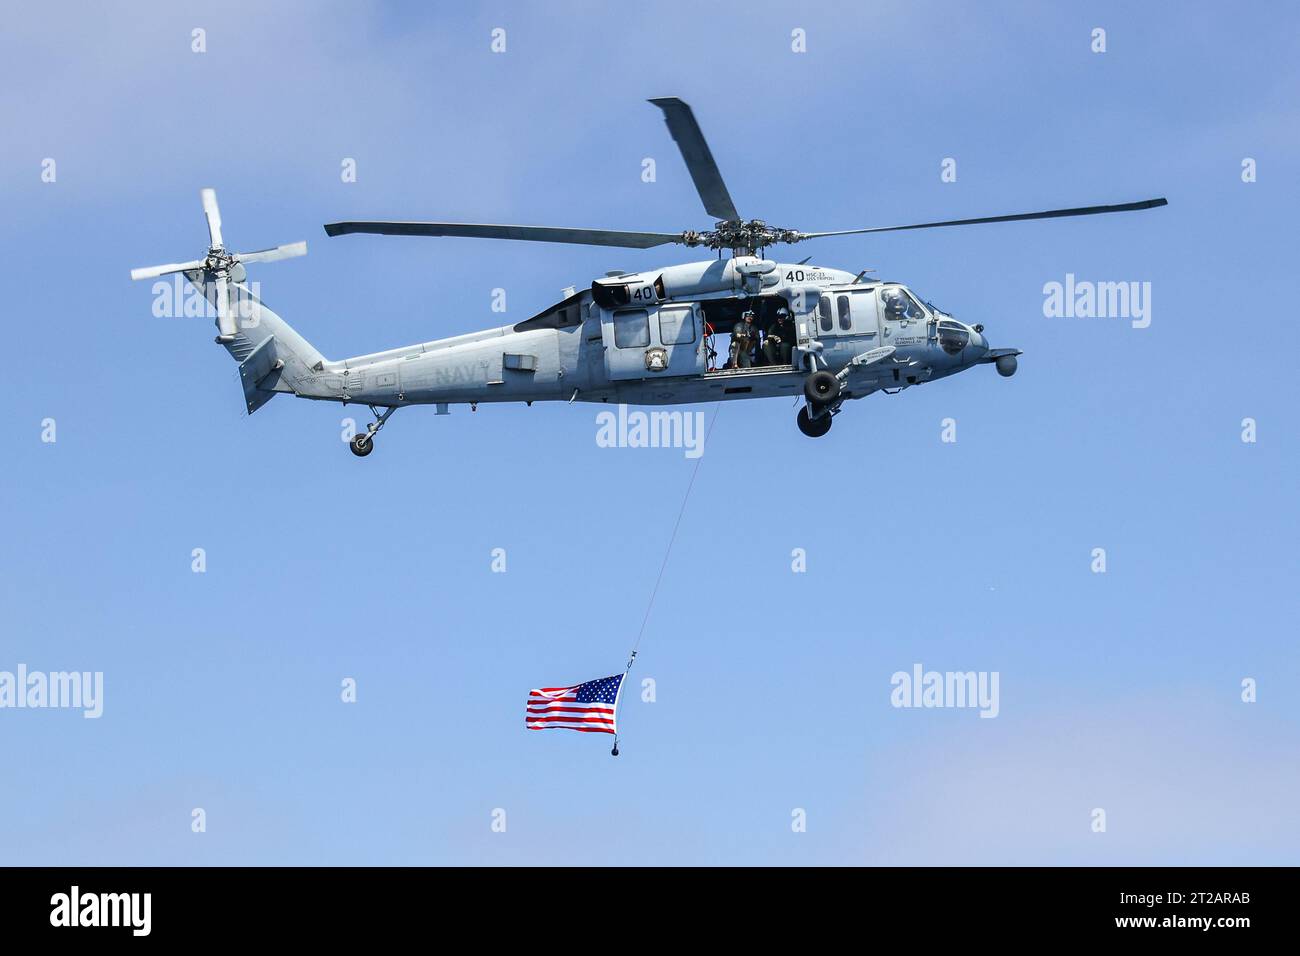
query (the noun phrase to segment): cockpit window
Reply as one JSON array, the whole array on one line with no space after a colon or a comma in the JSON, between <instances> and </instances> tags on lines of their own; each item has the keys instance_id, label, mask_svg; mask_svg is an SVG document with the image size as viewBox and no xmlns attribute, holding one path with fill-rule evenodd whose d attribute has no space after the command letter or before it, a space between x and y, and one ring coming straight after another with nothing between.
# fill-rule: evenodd
<instances>
[{"instance_id":1,"label":"cockpit window","mask_svg":"<svg viewBox=\"0 0 1300 956\"><path fill-rule=\"evenodd\" d=\"M822 295L819 300L818 311L821 332L829 332L833 330L833 321L831 311L831 302L829 296Z\"/></svg>"},{"instance_id":2,"label":"cockpit window","mask_svg":"<svg viewBox=\"0 0 1300 956\"><path fill-rule=\"evenodd\" d=\"M925 312L907 292L897 286L887 286L882 289L880 293L881 306L886 319L900 321L924 319Z\"/></svg>"},{"instance_id":3,"label":"cockpit window","mask_svg":"<svg viewBox=\"0 0 1300 956\"><path fill-rule=\"evenodd\" d=\"M849 297L846 295L841 295L837 297L837 308L839 327L841 331L850 331L852 326L851 319Z\"/></svg>"}]
</instances>

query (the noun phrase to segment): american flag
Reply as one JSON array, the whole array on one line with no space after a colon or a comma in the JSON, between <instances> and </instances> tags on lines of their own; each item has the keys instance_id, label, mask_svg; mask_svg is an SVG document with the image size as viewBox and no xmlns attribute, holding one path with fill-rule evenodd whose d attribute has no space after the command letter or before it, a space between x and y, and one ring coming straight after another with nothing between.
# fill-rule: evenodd
<instances>
[{"instance_id":1,"label":"american flag","mask_svg":"<svg viewBox=\"0 0 1300 956\"><path fill-rule=\"evenodd\" d=\"M530 691L527 703L526 725L528 729L569 729L583 732L616 733L616 706L623 674L596 679L573 686L534 689Z\"/></svg>"}]
</instances>

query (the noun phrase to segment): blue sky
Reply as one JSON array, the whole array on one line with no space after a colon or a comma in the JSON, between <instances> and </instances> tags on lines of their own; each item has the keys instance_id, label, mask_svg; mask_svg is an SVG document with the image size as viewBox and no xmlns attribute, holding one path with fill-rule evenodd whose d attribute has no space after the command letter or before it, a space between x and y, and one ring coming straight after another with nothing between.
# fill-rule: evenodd
<instances>
[{"instance_id":1,"label":"blue sky","mask_svg":"<svg viewBox=\"0 0 1300 956\"><path fill-rule=\"evenodd\" d=\"M1204 4L650 4L608 13L595 3L449 5L317 4L49 4L12 12L0 41L1 255L8 352L0 669L104 671L104 715L0 709L0 863L1294 864L1300 849L1296 621L1296 397L1290 328L1298 189L1295 10ZM694 463L675 450L598 448L591 405L401 410L363 462L339 441L340 407L281 398L245 417L234 367L203 322L152 317L149 285L127 280L129 268L203 254L199 187L217 188L228 244L244 250L307 238L307 258L251 270L269 304L331 358L498 325L490 290L507 289L508 321L527 317L598 274L690 260L691 253L372 237L325 238L320 224L344 218L421 218L675 231L709 225L650 95L691 102L742 213L807 232L1168 196L1169 207L1141 214L825 240L784 255L897 279L1024 355L1013 380L985 369L848 407L826 440L805 440L781 399L722 407L631 677L656 680L655 703L624 694L622 757L610 759L606 737L523 730L528 689L618 672L635 636ZM890 707L890 675L913 667L1000 673L1000 715ZM1083 279L1152 283L1152 323L1043 317L1044 283ZM342 678L357 680L358 703L339 702ZM507 549L508 572L490 573L491 549ZM492 28L506 28L507 52L489 52ZM943 158L957 159L958 182L940 182ZM790 572L792 548L806 549L808 572ZM1107 30L1107 52L1090 52L1092 28ZM957 420L957 443L940 442L942 419ZM207 53L190 52L193 28L207 30ZM1258 421L1258 442L1240 441L1244 417ZM641 182L642 158L657 159L657 182ZM40 441L42 419L57 420L57 443ZM194 547L206 549L208 572L190 572ZM1239 700L1245 677L1258 681L1258 702ZM1244 157L1257 160L1258 182L1240 181ZM1090 572L1095 547L1107 549L1107 573ZM194 807L207 811L207 833L190 832ZM807 31L807 53L790 52L793 29ZM56 159L57 182L41 182L42 159ZM1092 809L1106 809L1107 832L1091 832ZM357 160L357 183L339 180L346 157Z\"/></svg>"}]
</instances>

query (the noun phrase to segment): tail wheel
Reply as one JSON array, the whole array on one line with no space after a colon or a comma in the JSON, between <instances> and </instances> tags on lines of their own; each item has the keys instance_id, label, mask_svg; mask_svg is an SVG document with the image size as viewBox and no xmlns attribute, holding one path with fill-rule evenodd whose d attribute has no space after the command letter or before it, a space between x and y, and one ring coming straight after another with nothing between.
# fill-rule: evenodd
<instances>
[{"instance_id":1,"label":"tail wheel","mask_svg":"<svg viewBox=\"0 0 1300 956\"><path fill-rule=\"evenodd\" d=\"M830 405L838 399L840 392L840 383L837 375L825 370L819 370L809 375L805 380L804 391L806 400L811 404L821 406Z\"/></svg>"},{"instance_id":2,"label":"tail wheel","mask_svg":"<svg viewBox=\"0 0 1300 956\"><path fill-rule=\"evenodd\" d=\"M809 410L806 406L800 409L797 418L798 429L806 436L815 438L824 436L830 429L832 424L832 417L829 413L814 419L809 416Z\"/></svg>"},{"instance_id":3,"label":"tail wheel","mask_svg":"<svg viewBox=\"0 0 1300 956\"><path fill-rule=\"evenodd\" d=\"M350 441L349 446L352 453L358 457L364 457L368 455L373 451L374 445L373 438L367 433L358 434Z\"/></svg>"}]
</instances>

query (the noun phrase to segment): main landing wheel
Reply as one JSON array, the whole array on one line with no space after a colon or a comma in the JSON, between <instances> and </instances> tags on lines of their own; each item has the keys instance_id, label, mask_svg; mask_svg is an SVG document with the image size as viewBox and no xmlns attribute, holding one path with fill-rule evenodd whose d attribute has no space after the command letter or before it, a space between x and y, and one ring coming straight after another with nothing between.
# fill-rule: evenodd
<instances>
[{"instance_id":1,"label":"main landing wheel","mask_svg":"<svg viewBox=\"0 0 1300 956\"><path fill-rule=\"evenodd\" d=\"M823 406L833 404L839 396L840 390L840 381L836 375L826 370L819 370L811 374L806 378L804 387L805 397L809 403Z\"/></svg>"},{"instance_id":2,"label":"main landing wheel","mask_svg":"<svg viewBox=\"0 0 1300 956\"><path fill-rule=\"evenodd\" d=\"M823 436L830 430L832 423L832 416L827 413L816 419L809 418L809 409L806 406L800 409L797 418L797 424L800 431L806 436L815 438Z\"/></svg>"},{"instance_id":3,"label":"main landing wheel","mask_svg":"<svg viewBox=\"0 0 1300 956\"><path fill-rule=\"evenodd\" d=\"M353 454L359 457L364 457L368 455L373 451L374 443L372 436L368 433L359 433L350 441L349 446Z\"/></svg>"}]
</instances>

